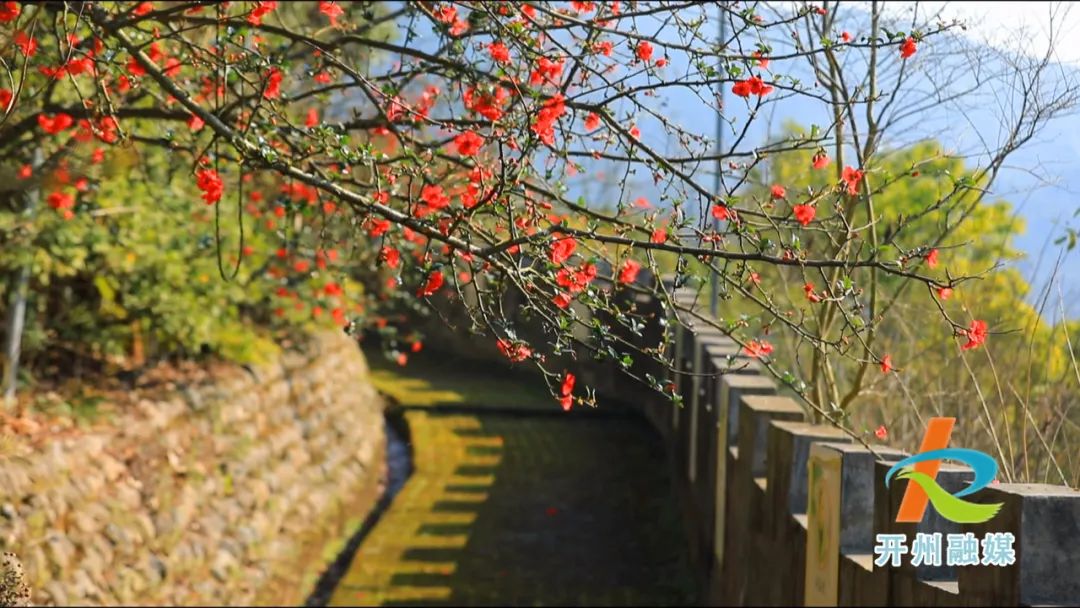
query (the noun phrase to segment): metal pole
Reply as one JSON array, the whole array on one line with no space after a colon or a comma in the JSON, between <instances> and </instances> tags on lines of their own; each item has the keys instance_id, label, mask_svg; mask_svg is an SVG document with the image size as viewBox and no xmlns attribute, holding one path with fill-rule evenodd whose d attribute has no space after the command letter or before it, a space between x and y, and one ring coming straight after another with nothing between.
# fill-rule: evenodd
<instances>
[{"instance_id":1,"label":"metal pole","mask_svg":"<svg viewBox=\"0 0 1080 608\"><path fill-rule=\"evenodd\" d=\"M718 109L716 117L716 165L713 188L715 195L719 195L723 186L722 175L722 158L723 121L722 112L724 97L724 88L722 84L718 87ZM710 276L710 313L715 319L718 315L719 277L716 271L711 271ZM726 22L722 3L717 4L719 19L719 31L718 48L722 50L726 39ZM720 229L720 219L713 218L713 229L717 234ZM718 58L719 69L722 74L723 68L723 60Z\"/></svg>"}]
</instances>

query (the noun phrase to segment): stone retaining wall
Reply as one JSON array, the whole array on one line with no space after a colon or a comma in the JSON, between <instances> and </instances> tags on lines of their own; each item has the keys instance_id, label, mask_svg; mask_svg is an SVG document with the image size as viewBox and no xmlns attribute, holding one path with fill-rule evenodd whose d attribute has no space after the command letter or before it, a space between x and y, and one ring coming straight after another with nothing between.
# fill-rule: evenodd
<instances>
[{"instance_id":1,"label":"stone retaining wall","mask_svg":"<svg viewBox=\"0 0 1080 608\"><path fill-rule=\"evenodd\" d=\"M247 371L236 366L203 386L183 388L165 401L143 401L104 430L53 440L41 446L16 445L15 456L0 456L0 551L13 551L24 564L35 604L301 604L322 568L333 556L329 543L346 538L374 505L385 476L383 403L367 379L367 365L355 342L341 333L315 337L299 352L287 352L276 363Z\"/></svg>"}]
</instances>

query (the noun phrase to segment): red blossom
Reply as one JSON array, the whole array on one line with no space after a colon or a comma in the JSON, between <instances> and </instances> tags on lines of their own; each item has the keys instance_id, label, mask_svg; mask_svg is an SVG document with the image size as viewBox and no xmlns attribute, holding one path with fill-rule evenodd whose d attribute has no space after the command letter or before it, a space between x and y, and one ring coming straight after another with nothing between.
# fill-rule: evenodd
<instances>
[{"instance_id":1,"label":"red blossom","mask_svg":"<svg viewBox=\"0 0 1080 608\"><path fill-rule=\"evenodd\" d=\"M577 246L576 240L572 237L565 237L557 240L552 244L550 252L550 259L553 264L561 265L571 257Z\"/></svg>"},{"instance_id":2,"label":"red blossom","mask_svg":"<svg viewBox=\"0 0 1080 608\"><path fill-rule=\"evenodd\" d=\"M964 351L973 349L983 345L988 337L988 327L986 322L981 320L973 320L968 329L960 333L967 338L967 342L960 347Z\"/></svg>"},{"instance_id":3,"label":"red blossom","mask_svg":"<svg viewBox=\"0 0 1080 608\"><path fill-rule=\"evenodd\" d=\"M203 119L196 115L192 115L187 122L188 127L191 132L197 132L202 129L205 125Z\"/></svg>"},{"instance_id":4,"label":"red blossom","mask_svg":"<svg viewBox=\"0 0 1080 608\"><path fill-rule=\"evenodd\" d=\"M900 46L900 56L905 59L914 55L917 51L917 47L913 38L909 35Z\"/></svg>"},{"instance_id":5,"label":"red blossom","mask_svg":"<svg viewBox=\"0 0 1080 608\"><path fill-rule=\"evenodd\" d=\"M18 179L24 180L28 179L32 176L33 172L32 166L28 164L23 164L20 168L17 174Z\"/></svg>"},{"instance_id":6,"label":"red blossom","mask_svg":"<svg viewBox=\"0 0 1080 608\"><path fill-rule=\"evenodd\" d=\"M450 203L450 199L445 194L441 186L432 184L424 186L421 191L421 199L431 208L436 210L446 208Z\"/></svg>"},{"instance_id":7,"label":"red blossom","mask_svg":"<svg viewBox=\"0 0 1080 608\"><path fill-rule=\"evenodd\" d=\"M563 292L559 292L552 300L555 305L560 308L563 309L567 308L571 302L571 296L568 294Z\"/></svg>"},{"instance_id":8,"label":"red blossom","mask_svg":"<svg viewBox=\"0 0 1080 608\"><path fill-rule=\"evenodd\" d=\"M512 362L520 362L531 356L532 352L530 348L523 343L517 342L510 342L509 340L499 339L497 342L497 346L501 353Z\"/></svg>"},{"instance_id":9,"label":"red blossom","mask_svg":"<svg viewBox=\"0 0 1080 608\"><path fill-rule=\"evenodd\" d=\"M851 41L851 36L849 32L845 31L844 30L841 34L841 40L845 43L847 43Z\"/></svg>"},{"instance_id":10,"label":"red blossom","mask_svg":"<svg viewBox=\"0 0 1080 608\"><path fill-rule=\"evenodd\" d=\"M768 356L773 351L773 347L769 342L762 340L763 341L752 340L744 347L743 352L750 357L761 358Z\"/></svg>"},{"instance_id":11,"label":"red blossom","mask_svg":"<svg viewBox=\"0 0 1080 608\"><path fill-rule=\"evenodd\" d=\"M487 48L492 59L499 63L509 63L510 59L510 55L508 47L501 42L496 41L489 44Z\"/></svg>"},{"instance_id":12,"label":"red blossom","mask_svg":"<svg viewBox=\"0 0 1080 608\"><path fill-rule=\"evenodd\" d=\"M714 204L711 210L711 214L713 218L721 221L728 220L733 214L726 205Z\"/></svg>"},{"instance_id":13,"label":"red blossom","mask_svg":"<svg viewBox=\"0 0 1080 608\"><path fill-rule=\"evenodd\" d=\"M864 174L862 170L856 169L850 166L845 166L842 173L842 180L846 185L848 194L853 196L857 194L860 181L863 179Z\"/></svg>"},{"instance_id":14,"label":"red blossom","mask_svg":"<svg viewBox=\"0 0 1080 608\"><path fill-rule=\"evenodd\" d=\"M884 425L880 425L874 432L875 436L880 440L884 441L888 435L887 429Z\"/></svg>"},{"instance_id":15,"label":"red blossom","mask_svg":"<svg viewBox=\"0 0 1080 608\"><path fill-rule=\"evenodd\" d=\"M557 84L556 80L561 76L563 68L563 60L553 61L545 57L542 57L538 60L536 69L530 74L530 85L537 86L545 84Z\"/></svg>"},{"instance_id":16,"label":"red blossom","mask_svg":"<svg viewBox=\"0 0 1080 608\"><path fill-rule=\"evenodd\" d=\"M814 155L812 162L812 167L817 170L820 170L825 168L830 164L831 160L829 156L823 152L819 152Z\"/></svg>"},{"instance_id":17,"label":"red blossom","mask_svg":"<svg viewBox=\"0 0 1080 608\"><path fill-rule=\"evenodd\" d=\"M255 6L250 14L248 15L247 20L251 25L261 25L263 17L276 9L278 2L276 1L257 1Z\"/></svg>"},{"instance_id":18,"label":"red blossom","mask_svg":"<svg viewBox=\"0 0 1080 608\"><path fill-rule=\"evenodd\" d=\"M636 279L641 269L641 264L633 259L627 259L622 266L618 277L618 281L625 284L633 283Z\"/></svg>"},{"instance_id":19,"label":"red blossom","mask_svg":"<svg viewBox=\"0 0 1080 608\"><path fill-rule=\"evenodd\" d=\"M457 153L462 156L475 156L480 150L484 143L484 139L480 136L473 132L469 131L460 134L454 139L454 143Z\"/></svg>"},{"instance_id":20,"label":"red blossom","mask_svg":"<svg viewBox=\"0 0 1080 608\"><path fill-rule=\"evenodd\" d=\"M15 33L13 40L14 44L18 47L25 56L30 57L34 56L37 53L38 43L35 37L29 36L23 31L19 31Z\"/></svg>"},{"instance_id":21,"label":"red blossom","mask_svg":"<svg viewBox=\"0 0 1080 608\"><path fill-rule=\"evenodd\" d=\"M11 90L7 89L0 88L0 109L2 109L6 112L13 98L13 94Z\"/></svg>"},{"instance_id":22,"label":"red blossom","mask_svg":"<svg viewBox=\"0 0 1080 608\"><path fill-rule=\"evenodd\" d=\"M938 265L939 261L938 259L939 253L938 249L935 248L930 250L926 256L926 261L929 268L934 268Z\"/></svg>"},{"instance_id":23,"label":"red blossom","mask_svg":"<svg viewBox=\"0 0 1080 608\"><path fill-rule=\"evenodd\" d=\"M642 40L637 45L635 53L638 59L646 63L650 61L654 50L652 45L648 41Z\"/></svg>"},{"instance_id":24,"label":"red blossom","mask_svg":"<svg viewBox=\"0 0 1080 608\"><path fill-rule=\"evenodd\" d=\"M891 355L887 354L881 360L880 366L882 373L887 374L895 369L892 363Z\"/></svg>"},{"instance_id":25,"label":"red blossom","mask_svg":"<svg viewBox=\"0 0 1080 608\"><path fill-rule=\"evenodd\" d=\"M813 303L818 303L821 301L821 297L813 291L815 288L813 284L809 282L804 285L804 291L806 295L807 300Z\"/></svg>"},{"instance_id":26,"label":"red blossom","mask_svg":"<svg viewBox=\"0 0 1080 608\"><path fill-rule=\"evenodd\" d=\"M397 249L389 246L384 246L380 252L380 259L386 263L389 268L395 268L399 265L400 255Z\"/></svg>"},{"instance_id":27,"label":"red blossom","mask_svg":"<svg viewBox=\"0 0 1080 608\"><path fill-rule=\"evenodd\" d=\"M786 197L786 189L780 185L776 184L771 187L771 197L774 199L782 199Z\"/></svg>"},{"instance_id":28,"label":"red blossom","mask_svg":"<svg viewBox=\"0 0 1080 608\"><path fill-rule=\"evenodd\" d=\"M53 209L60 210L69 209L73 207L75 203L74 196L70 194L61 192L53 192L46 199L48 205Z\"/></svg>"},{"instance_id":29,"label":"red blossom","mask_svg":"<svg viewBox=\"0 0 1080 608\"><path fill-rule=\"evenodd\" d=\"M573 401L572 394L576 381L576 377L571 372L565 372L564 378L560 388L560 397L559 402L565 411L570 411Z\"/></svg>"},{"instance_id":30,"label":"red blossom","mask_svg":"<svg viewBox=\"0 0 1080 608\"><path fill-rule=\"evenodd\" d=\"M4 2L0 2L0 22L9 22L17 19L22 10L19 2L11 1L6 1Z\"/></svg>"},{"instance_id":31,"label":"red blossom","mask_svg":"<svg viewBox=\"0 0 1080 608\"><path fill-rule=\"evenodd\" d=\"M435 294L442 286L444 282L444 277L441 271L433 271L427 278L425 284L420 289L417 294L420 297L427 297Z\"/></svg>"},{"instance_id":32,"label":"red blossom","mask_svg":"<svg viewBox=\"0 0 1080 608\"><path fill-rule=\"evenodd\" d=\"M216 170L208 169L200 169L196 174L197 186L203 193L202 198L208 206L219 201L223 193L223 182L220 176Z\"/></svg>"},{"instance_id":33,"label":"red blossom","mask_svg":"<svg viewBox=\"0 0 1080 608\"><path fill-rule=\"evenodd\" d=\"M652 233L650 239L651 243L660 244L666 242L667 238L667 231L662 228L656 228Z\"/></svg>"},{"instance_id":34,"label":"red blossom","mask_svg":"<svg viewBox=\"0 0 1080 608\"><path fill-rule=\"evenodd\" d=\"M139 3L132 11L133 15L138 16L144 16L148 14L154 10L154 6L152 2L148 1L144 1Z\"/></svg>"},{"instance_id":35,"label":"red blossom","mask_svg":"<svg viewBox=\"0 0 1080 608\"><path fill-rule=\"evenodd\" d=\"M74 123L73 117L65 113L59 113L52 116L48 116L44 114L39 114L37 118L38 125L48 134L55 135L71 127Z\"/></svg>"},{"instance_id":36,"label":"red blossom","mask_svg":"<svg viewBox=\"0 0 1080 608\"><path fill-rule=\"evenodd\" d=\"M806 226L813 220L816 214L816 208L810 205L801 204L793 206L793 210L795 218L801 225Z\"/></svg>"},{"instance_id":37,"label":"red blossom","mask_svg":"<svg viewBox=\"0 0 1080 608\"><path fill-rule=\"evenodd\" d=\"M950 298L953 292L953 289L948 287L942 287L937 290L938 297L942 300L946 300Z\"/></svg>"},{"instance_id":38,"label":"red blossom","mask_svg":"<svg viewBox=\"0 0 1080 608\"><path fill-rule=\"evenodd\" d=\"M599 127L601 121L600 116L593 112L590 112L586 117L584 123L585 127L588 131L592 131Z\"/></svg>"},{"instance_id":39,"label":"red blossom","mask_svg":"<svg viewBox=\"0 0 1080 608\"><path fill-rule=\"evenodd\" d=\"M317 109L313 107L309 109L306 115L305 122L305 126L309 128L317 127L320 121L319 114Z\"/></svg>"},{"instance_id":40,"label":"red blossom","mask_svg":"<svg viewBox=\"0 0 1080 608\"><path fill-rule=\"evenodd\" d=\"M338 24L337 20L344 14L344 9L336 2L322 0L319 3L319 11L330 19L331 25L336 28Z\"/></svg>"},{"instance_id":41,"label":"red blossom","mask_svg":"<svg viewBox=\"0 0 1080 608\"><path fill-rule=\"evenodd\" d=\"M267 79L267 83L262 96L266 99L276 99L280 97L280 86L283 79L283 75L280 69L274 67L269 70L266 77Z\"/></svg>"}]
</instances>

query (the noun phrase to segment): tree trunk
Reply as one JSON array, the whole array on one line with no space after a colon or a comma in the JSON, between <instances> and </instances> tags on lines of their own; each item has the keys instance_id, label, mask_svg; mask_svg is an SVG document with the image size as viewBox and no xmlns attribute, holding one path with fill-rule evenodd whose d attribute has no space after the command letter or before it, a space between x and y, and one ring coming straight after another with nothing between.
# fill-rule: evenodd
<instances>
[{"instance_id":1,"label":"tree trunk","mask_svg":"<svg viewBox=\"0 0 1080 608\"><path fill-rule=\"evenodd\" d=\"M4 378L4 407L9 410L14 404L17 385L18 369L21 352L22 333L24 329L28 290L32 260L18 270L13 284L8 318L6 322L6 342L4 350L6 364ZM36 186L27 191L24 217L31 218L36 208L40 197L40 189ZM39 147L35 152L33 162L34 180L40 180L39 172L44 162L43 153Z\"/></svg>"}]
</instances>

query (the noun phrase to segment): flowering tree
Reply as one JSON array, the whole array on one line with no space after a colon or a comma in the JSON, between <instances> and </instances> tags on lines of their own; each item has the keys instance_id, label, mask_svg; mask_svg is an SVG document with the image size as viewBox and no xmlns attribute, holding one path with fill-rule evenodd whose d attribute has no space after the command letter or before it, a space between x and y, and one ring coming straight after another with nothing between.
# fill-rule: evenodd
<instances>
[{"instance_id":1,"label":"flowering tree","mask_svg":"<svg viewBox=\"0 0 1080 608\"><path fill-rule=\"evenodd\" d=\"M2 192L13 208L33 194L63 220L91 212L101 204L91 182L95 165L118 149L165 148L199 193L189 204L220 224L227 209L235 220L215 238L223 277L250 263L279 283L306 315L323 306L289 286L325 270L327 229L368 269L362 292L331 294L371 312L380 304L456 291L470 316L509 359L540 365L564 408L584 395L571 373L548 368L545 354L571 347L603 356L664 358L665 341L639 352L616 331L582 338L582 305L632 332L647 320L617 299L619 292L649 293L676 310L672 288L716 276L722 295L753 306L753 315L715 319L697 309L682 311L724 330L804 396L810 407L832 419L858 395L866 369L890 372L900 363L875 348L874 330L890 312L879 287L920 287L939 302L970 278L934 271L956 221L989 187L1006 158L1073 100L1074 89L1047 85L1045 60L1011 71L1021 109L1001 121L1005 139L988 145L987 161L975 176L949 182L928 207L886 225L875 212L875 197L898 182L918 178L921 159L900 175L881 168L891 131L903 131L924 107L946 104L994 82L926 88L922 68L945 69L933 48L964 62L951 24L917 14L888 18L880 6L842 11L836 4L772 6L754 3L632 2L509 3L457 2L324 2L98 2L0 3L0 154L18 179ZM821 119L811 131L762 142L755 135L770 106L797 102ZM812 351L806 375L773 366L768 333L773 326L792 332ZM809 152L816 186L798 190L768 178L768 158ZM522 341L498 297L508 289L523 294L522 306L550 332L547 343ZM953 327L959 349L980 348L993 329L977 315L963 320L941 306L941 322ZM665 109L676 94L723 121L723 146L695 121L679 121ZM250 261L243 230L281 239L274 259ZM804 284L799 299L761 279L764 268L781 268ZM597 201L584 196L601 172L623 185ZM832 360L844 356L861 366L846 387L836 381ZM380 316L337 305L335 322L377 323ZM931 236L920 222L916 241L908 238L914 219L947 216ZM41 176L63 168L73 181L45 182ZM645 278L674 273L674 286ZM642 379L658 390L669 390L657 378Z\"/></svg>"}]
</instances>

